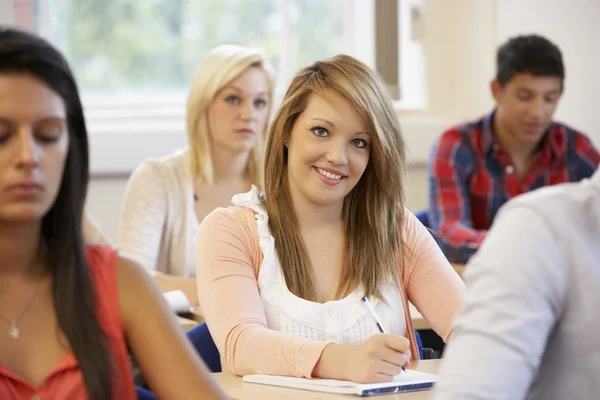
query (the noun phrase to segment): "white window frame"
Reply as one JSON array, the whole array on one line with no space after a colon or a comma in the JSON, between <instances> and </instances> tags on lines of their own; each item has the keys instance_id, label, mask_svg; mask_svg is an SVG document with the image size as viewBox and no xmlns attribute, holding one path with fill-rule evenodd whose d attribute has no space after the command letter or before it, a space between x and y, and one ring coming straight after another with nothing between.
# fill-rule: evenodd
<instances>
[{"instance_id":1,"label":"white window frame","mask_svg":"<svg viewBox=\"0 0 600 400\"><path fill-rule=\"evenodd\" d=\"M185 95L173 96L150 102L146 96L88 98L84 95L83 100L90 141L91 171L94 177L128 175L143 159L165 155L170 151L186 145L185 128ZM387 23L396 23L396 26L386 26L385 30L397 33L395 52L397 56L397 80L402 98L395 100L397 112L408 110L423 110L426 106L425 96L426 88L422 87L420 97L404 90L407 82L415 76L406 76L406 61L415 57L406 57L406 51L420 39L415 33L414 9L420 9L422 0L346 0L344 15L344 35L347 53L377 69L377 51L389 51L389 47L376 42L376 24L375 1L396 2L397 14L395 19L386 18ZM280 98L293 74L293 67L285 56L289 47L289 39L293 33L289 28L290 23L284 23L280 51L283 66L277 71L279 85L276 97ZM40 35L50 39L50 13L53 0L1 0L21 4L26 3L35 4L39 12L36 28ZM278 0L278 6L284 19L289 17L291 0Z\"/></svg>"}]
</instances>

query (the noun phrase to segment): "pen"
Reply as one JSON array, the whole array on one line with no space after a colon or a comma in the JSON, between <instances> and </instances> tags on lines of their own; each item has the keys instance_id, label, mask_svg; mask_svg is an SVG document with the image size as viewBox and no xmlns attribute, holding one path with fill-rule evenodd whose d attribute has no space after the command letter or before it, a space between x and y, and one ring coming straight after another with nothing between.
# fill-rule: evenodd
<instances>
[{"instance_id":1,"label":"pen","mask_svg":"<svg viewBox=\"0 0 600 400\"><path fill-rule=\"evenodd\" d=\"M372 317L376 320L376 324L380 332L385 334L387 333L377 315L374 309L366 296L363 296L361 300L363 301ZM401 366L402 370L405 371L405 366Z\"/></svg>"}]
</instances>

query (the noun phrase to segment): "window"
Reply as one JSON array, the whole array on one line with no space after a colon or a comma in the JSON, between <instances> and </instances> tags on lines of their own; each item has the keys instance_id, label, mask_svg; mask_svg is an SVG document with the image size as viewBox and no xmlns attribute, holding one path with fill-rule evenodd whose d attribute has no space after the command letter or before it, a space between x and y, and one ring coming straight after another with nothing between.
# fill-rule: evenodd
<instances>
[{"instance_id":1,"label":"window","mask_svg":"<svg viewBox=\"0 0 600 400\"><path fill-rule=\"evenodd\" d=\"M11 22L37 32L51 41L65 54L77 78L82 94L91 140L91 167L94 174L115 174L127 173L144 159L165 154L171 149L185 145L184 118L187 89L196 66L207 51L220 44L231 43L264 48L277 72L276 105L296 70L316 60L342 52L352 55L392 77L387 79L393 93L401 95L398 107L406 109L425 108L425 81L424 62L417 23L422 0L109 0L10 0L13 6L12 20L0 15L0 22ZM379 14L388 18L377 20L376 2L392 3L393 19L380 10ZM376 52L389 52L396 54L382 60L392 60L393 66L378 64ZM140 135L144 135L144 146L139 146ZM397 35L397 40L387 40L390 35ZM105 154L113 154L111 160L106 159Z\"/></svg>"},{"instance_id":2,"label":"window","mask_svg":"<svg viewBox=\"0 0 600 400\"><path fill-rule=\"evenodd\" d=\"M398 31L400 52L399 53L399 81L401 101L402 108L409 109L425 109L427 105L427 89L426 78L427 74L423 44L424 34L424 15L423 0L402 0L399 5Z\"/></svg>"},{"instance_id":3,"label":"window","mask_svg":"<svg viewBox=\"0 0 600 400\"><path fill-rule=\"evenodd\" d=\"M315 60L344 51L344 12L345 0L229 0L209 1L187 0L117 0L108 2L103 0L15 0L15 9L23 10L25 3L29 3L34 14L39 14L41 3L47 3L46 28L42 34L47 37L63 51L73 68L85 98L98 100L117 96L149 98L155 103L165 99L173 99L185 93L197 64L206 52L219 44L233 43L264 48L274 66L279 83L285 85L297 69ZM34 22L33 29L40 31L40 24Z\"/></svg>"},{"instance_id":4,"label":"window","mask_svg":"<svg viewBox=\"0 0 600 400\"><path fill-rule=\"evenodd\" d=\"M180 99L186 91L195 68L204 54L213 47L225 43L235 43L263 48L269 56L277 72L279 85L282 90L296 70L312 61L341 52L352 54L383 71L400 67L400 79L392 85L400 85L403 93L422 79L417 78L423 64L415 61L419 46L410 36L410 11L415 4L420 6L420 0L235 0L204 1L194 0L116 0L108 2L103 0L13 0L16 22L29 27L47 37L61 49L71 64L86 100L96 103L114 103L115 98L126 99L139 98L146 102L157 103ZM367 8L381 8L381 4L387 5L383 8L383 17L388 9L396 13L396 18L388 18L374 24L376 32L368 32L364 13ZM382 50L373 60L356 53L354 43L358 36L367 37L368 45L373 50L376 36ZM389 53L389 44L395 45L394 55L409 53L406 57L387 58L390 65L376 65L382 54ZM381 40L376 33L398 33L400 40ZM408 90L409 98L417 95L419 90ZM411 79L401 79L409 74Z\"/></svg>"}]
</instances>

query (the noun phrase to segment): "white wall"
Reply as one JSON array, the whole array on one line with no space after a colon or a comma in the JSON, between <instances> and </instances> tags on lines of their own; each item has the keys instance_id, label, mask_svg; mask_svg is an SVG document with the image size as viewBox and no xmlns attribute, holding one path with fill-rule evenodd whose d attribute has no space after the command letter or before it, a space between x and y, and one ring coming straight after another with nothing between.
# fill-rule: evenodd
<instances>
[{"instance_id":1,"label":"white wall","mask_svg":"<svg viewBox=\"0 0 600 400\"><path fill-rule=\"evenodd\" d=\"M14 22L13 9L13 3L12 5L13 0L0 0L0 24L11 24Z\"/></svg>"},{"instance_id":2,"label":"white wall","mask_svg":"<svg viewBox=\"0 0 600 400\"><path fill-rule=\"evenodd\" d=\"M424 20L425 32L424 44L427 70L429 108L425 111L429 114L446 116L458 120L469 119L490 109L493 104L488 88L494 72L494 57L496 46L494 25L495 15L495 0L425 0Z\"/></svg>"},{"instance_id":3,"label":"white wall","mask_svg":"<svg viewBox=\"0 0 600 400\"><path fill-rule=\"evenodd\" d=\"M122 199L124 194L127 177L116 177L92 178L89 185L88 190L86 206L86 211L93 217L101 231L109 241L116 243L118 230L118 222Z\"/></svg>"}]
</instances>

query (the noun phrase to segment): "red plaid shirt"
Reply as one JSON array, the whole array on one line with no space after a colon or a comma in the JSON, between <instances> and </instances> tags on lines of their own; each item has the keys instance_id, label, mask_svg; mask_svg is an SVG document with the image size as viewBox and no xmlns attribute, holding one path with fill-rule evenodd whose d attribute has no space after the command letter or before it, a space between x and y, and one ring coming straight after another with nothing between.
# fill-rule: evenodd
<instances>
[{"instance_id":1,"label":"red plaid shirt","mask_svg":"<svg viewBox=\"0 0 600 400\"><path fill-rule=\"evenodd\" d=\"M435 231L438 243L451 262L466 263L479 247L500 207L510 199L523 193L542 187L567 182L574 182L591 176L600 162L600 155L586 136L565 125L556 122L552 123L543 142L540 155L531 168L523 184L515 170L509 155L495 144L492 129L493 112L482 118L451 129L442 134L432 148L428 162L429 182L429 209L428 216L430 228Z\"/></svg>"}]
</instances>

